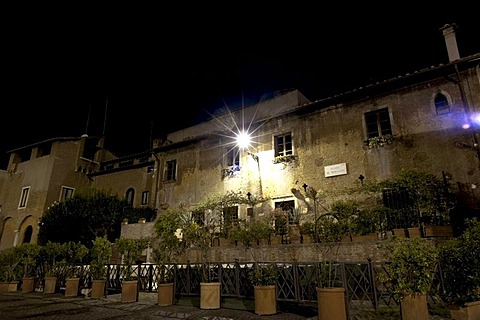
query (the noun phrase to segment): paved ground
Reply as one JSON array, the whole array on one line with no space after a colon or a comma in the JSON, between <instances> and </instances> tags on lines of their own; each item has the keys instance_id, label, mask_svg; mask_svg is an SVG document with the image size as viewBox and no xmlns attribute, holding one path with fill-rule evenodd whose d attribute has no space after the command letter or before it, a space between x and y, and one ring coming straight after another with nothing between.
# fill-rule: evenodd
<instances>
[{"instance_id":1,"label":"paved ground","mask_svg":"<svg viewBox=\"0 0 480 320\"><path fill-rule=\"evenodd\" d=\"M13 292L0 292L0 320L26 319L39 320L63 319L70 320L117 320L144 319L153 320L157 319L216 320L250 320L254 319L283 320L317 320L317 309L313 307L285 305L281 304L277 307L278 311L275 315L256 315L253 310L254 306L252 301L233 299L222 299L222 308L213 310L203 310L199 308L198 298L181 298L174 306L159 307L156 303L156 293L141 293L138 302L128 303L120 303L120 295L110 295L105 299L94 299L82 296L76 297L65 297L63 293L45 294L38 292L31 293ZM350 313L350 320L393 320L400 319L397 309L376 310L360 308L351 308ZM430 319L439 320L450 319L449 316L432 315ZM445 310L440 310L435 313L445 313Z\"/></svg>"}]
</instances>

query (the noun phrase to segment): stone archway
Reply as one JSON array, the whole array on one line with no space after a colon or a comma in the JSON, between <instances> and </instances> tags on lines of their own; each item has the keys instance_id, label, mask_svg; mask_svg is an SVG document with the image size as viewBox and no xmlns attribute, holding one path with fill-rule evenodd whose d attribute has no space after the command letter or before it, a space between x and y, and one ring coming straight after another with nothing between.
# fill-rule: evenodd
<instances>
[{"instance_id":1,"label":"stone archway","mask_svg":"<svg viewBox=\"0 0 480 320\"><path fill-rule=\"evenodd\" d=\"M29 216L24 219L20 225L19 230L17 245L24 243L34 242L35 243L37 242L38 232L38 225L37 218L36 220L33 216Z\"/></svg>"}]
</instances>

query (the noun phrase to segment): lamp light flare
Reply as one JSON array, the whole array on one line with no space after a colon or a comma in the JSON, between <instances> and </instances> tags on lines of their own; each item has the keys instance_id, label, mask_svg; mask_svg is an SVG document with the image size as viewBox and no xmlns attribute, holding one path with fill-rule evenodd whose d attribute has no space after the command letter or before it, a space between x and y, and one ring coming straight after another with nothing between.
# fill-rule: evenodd
<instances>
[{"instance_id":1,"label":"lamp light flare","mask_svg":"<svg viewBox=\"0 0 480 320\"><path fill-rule=\"evenodd\" d=\"M251 138L249 134L243 131L236 135L236 138L237 144L240 148L244 149L248 148L250 145Z\"/></svg>"},{"instance_id":2,"label":"lamp light flare","mask_svg":"<svg viewBox=\"0 0 480 320\"><path fill-rule=\"evenodd\" d=\"M474 114L476 115L472 116L472 121L477 124L480 124L480 114Z\"/></svg>"}]
</instances>

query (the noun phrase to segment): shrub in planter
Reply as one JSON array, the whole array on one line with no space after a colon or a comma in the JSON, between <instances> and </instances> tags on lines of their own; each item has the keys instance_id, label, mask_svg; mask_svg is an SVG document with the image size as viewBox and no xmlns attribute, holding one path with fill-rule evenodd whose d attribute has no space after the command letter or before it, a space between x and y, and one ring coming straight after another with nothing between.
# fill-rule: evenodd
<instances>
[{"instance_id":1,"label":"shrub in planter","mask_svg":"<svg viewBox=\"0 0 480 320\"><path fill-rule=\"evenodd\" d=\"M122 254L122 268L121 266L122 274L122 279L126 281L135 280L138 278L133 274L133 265L139 263L141 257L144 250L148 248L149 240L144 238L140 239L134 239L126 238L120 237L122 238L117 239L114 245L118 251Z\"/></svg>"},{"instance_id":2,"label":"shrub in planter","mask_svg":"<svg viewBox=\"0 0 480 320\"><path fill-rule=\"evenodd\" d=\"M0 251L0 282L18 282L21 276L22 271L21 266L22 256L19 251L17 247L10 247L12 248L7 248Z\"/></svg>"},{"instance_id":3,"label":"shrub in planter","mask_svg":"<svg viewBox=\"0 0 480 320\"><path fill-rule=\"evenodd\" d=\"M138 272L134 275L133 269L133 265L139 263L144 250L148 248L149 243L148 239L132 239L122 237L116 240L115 245L116 249L122 254L123 258L121 267L122 287L121 302L133 302L138 301Z\"/></svg>"},{"instance_id":4,"label":"shrub in planter","mask_svg":"<svg viewBox=\"0 0 480 320\"><path fill-rule=\"evenodd\" d=\"M88 253L88 248L83 244L79 242L68 242L63 244L64 248L64 252L65 270L64 276L66 277L65 282L65 296L77 296L79 292L80 279L83 275L84 270L83 265L83 259Z\"/></svg>"},{"instance_id":5,"label":"shrub in planter","mask_svg":"<svg viewBox=\"0 0 480 320\"><path fill-rule=\"evenodd\" d=\"M97 236L93 242L93 244L90 250L90 256L91 260L89 270L92 280L102 280L106 279L107 275L107 265L110 261L112 253L112 248L113 244L108 240L106 236L102 237Z\"/></svg>"},{"instance_id":6,"label":"shrub in planter","mask_svg":"<svg viewBox=\"0 0 480 320\"><path fill-rule=\"evenodd\" d=\"M168 283L173 282L173 275L168 272L168 265L175 263L180 256L186 251L186 243L177 235L179 230L182 229L185 213L182 209L168 209L158 215L154 224L154 235L150 242L153 255L153 259L158 265L160 269L160 273L158 281L160 283Z\"/></svg>"},{"instance_id":7,"label":"shrub in planter","mask_svg":"<svg viewBox=\"0 0 480 320\"><path fill-rule=\"evenodd\" d=\"M150 241L150 245L152 249L153 259L157 264L160 270L158 280L158 300L157 302L159 306L164 306L173 304L174 288L174 264L186 250L186 243L179 237L178 232L182 228L186 213L183 209L167 209L159 214L154 223L154 235Z\"/></svg>"},{"instance_id":8,"label":"shrub in planter","mask_svg":"<svg viewBox=\"0 0 480 320\"><path fill-rule=\"evenodd\" d=\"M269 239L274 233L274 229L269 219L250 222L244 221L240 224L240 228L236 234L243 245L246 252L250 251L255 262L253 269L248 274L250 281L254 288L255 313L259 315L268 315L275 314L277 310L276 282L277 284L278 273L274 265L268 263L258 262L255 251L251 251L252 247L260 241L260 239Z\"/></svg>"},{"instance_id":9,"label":"shrub in planter","mask_svg":"<svg viewBox=\"0 0 480 320\"><path fill-rule=\"evenodd\" d=\"M64 252L65 254L65 247L63 244L49 241L41 247L40 255L43 268L43 277L56 277L61 276L65 267Z\"/></svg>"},{"instance_id":10,"label":"shrub in planter","mask_svg":"<svg viewBox=\"0 0 480 320\"><path fill-rule=\"evenodd\" d=\"M68 242L63 244L64 248L64 258L66 265L65 276L68 278L76 277L80 277L82 272L78 270L77 266L82 263L84 258L88 253L88 248L83 244L79 242L75 243L76 242Z\"/></svg>"},{"instance_id":11,"label":"shrub in planter","mask_svg":"<svg viewBox=\"0 0 480 320\"><path fill-rule=\"evenodd\" d=\"M21 256L22 276L23 276L22 283L22 292L30 292L34 291L36 271L36 267L38 266L40 261L39 258L40 258L41 246L36 243L24 243L17 247L19 251Z\"/></svg>"},{"instance_id":12,"label":"shrub in planter","mask_svg":"<svg viewBox=\"0 0 480 320\"><path fill-rule=\"evenodd\" d=\"M414 320L428 319L428 309L426 296L432 285L438 258L438 250L433 242L424 238L410 238L394 237L381 246L386 249L386 257L385 272L381 272L377 275L379 280L383 282L386 288L391 291L396 298L400 300L402 319L416 319Z\"/></svg>"},{"instance_id":13,"label":"shrub in planter","mask_svg":"<svg viewBox=\"0 0 480 320\"><path fill-rule=\"evenodd\" d=\"M22 277L31 277L35 276L36 268L39 263L39 257L41 249L41 246L36 243L24 243L17 247L17 249L21 255Z\"/></svg>"},{"instance_id":14,"label":"shrub in planter","mask_svg":"<svg viewBox=\"0 0 480 320\"><path fill-rule=\"evenodd\" d=\"M442 299L449 304L458 307L464 307L466 303L480 301L480 221L476 219L467 220L467 228L459 237L448 240L440 245L439 258L443 275L444 292L442 294Z\"/></svg>"},{"instance_id":15,"label":"shrub in planter","mask_svg":"<svg viewBox=\"0 0 480 320\"><path fill-rule=\"evenodd\" d=\"M92 248L91 246L90 251L90 256L91 260L89 268L89 272L92 280L91 298L101 298L105 297L106 287L106 283L108 268L107 264L109 264L112 253L112 244L106 236L102 237L97 236L93 242Z\"/></svg>"},{"instance_id":16,"label":"shrub in planter","mask_svg":"<svg viewBox=\"0 0 480 320\"><path fill-rule=\"evenodd\" d=\"M46 244L41 247L40 256L41 261L43 270L42 278L44 281L43 293L55 293L59 288L58 284L60 279L64 276L65 268L66 270L67 264L65 258L65 251L66 245L60 243L48 241Z\"/></svg>"},{"instance_id":17,"label":"shrub in planter","mask_svg":"<svg viewBox=\"0 0 480 320\"><path fill-rule=\"evenodd\" d=\"M266 286L275 285L278 277L278 273L274 265L267 263L255 263L254 268L250 271L249 275L249 279L253 286Z\"/></svg>"}]
</instances>

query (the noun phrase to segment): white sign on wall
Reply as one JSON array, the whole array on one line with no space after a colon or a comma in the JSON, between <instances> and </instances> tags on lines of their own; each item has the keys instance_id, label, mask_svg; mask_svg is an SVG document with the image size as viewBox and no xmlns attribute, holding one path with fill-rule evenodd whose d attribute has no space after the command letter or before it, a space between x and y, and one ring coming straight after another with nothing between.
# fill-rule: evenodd
<instances>
[{"instance_id":1,"label":"white sign on wall","mask_svg":"<svg viewBox=\"0 0 480 320\"><path fill-rule=\"evenodd\" d=\"M327 166L324 167L325 173L325 177L328 177L342 175L347 174L347 170L346 163L341 163L339 164L338 164Z\"/></svg>"}]
</instances>

